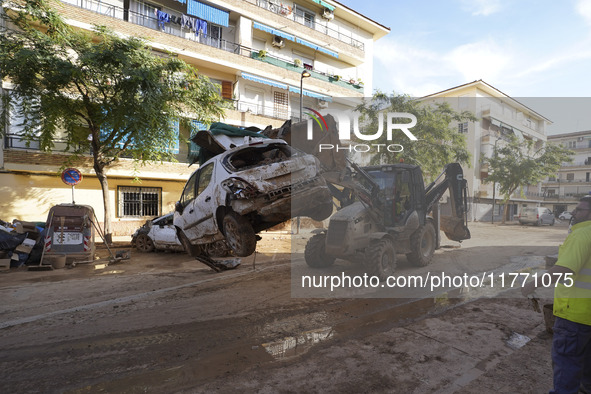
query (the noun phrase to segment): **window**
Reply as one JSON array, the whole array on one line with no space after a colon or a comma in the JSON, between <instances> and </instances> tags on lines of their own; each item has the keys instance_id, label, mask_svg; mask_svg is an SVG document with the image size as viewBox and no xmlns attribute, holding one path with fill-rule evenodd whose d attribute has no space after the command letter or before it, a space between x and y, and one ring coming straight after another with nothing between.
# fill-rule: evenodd
<instances>
[{"instance_id":1,"label":"window","mask_svg":"<svg viewBox=\"0 0 591 394\"><path fill-rule=\"evenodd\" d=\"M158 29L158 22L156 16L156 12L160 8L151 4L140 1L136 3L136 13L130 13L130 19L136 19L131 21L131 22L154 29Z\"/></svg>"},{"instance_id":2,"label":"window","mask_svg":"<svg viewBox=\"0 0 591 394\"><path fill-rule=\"evenodd\" d=\"M196 181L198 174L197 170L189 179L186 184L180 199L180 202L183 207L186 207L189 203L191 201L196 197L195 191L196 187Z\"/></svg>"},{"instance_id":3,"label":"window","mask_svg":"<svg viewBox=\"0 0 591 394\"><path fill-rule=\"evenodd\" d=\"M199 174L198 187L197 196L203 192L207 187L210 183L213 171L213 163L211 163L199 170Z\"/></svg>"},{"instance_id":4,"label":"window","mask_svg":"<svg viewBox=\"0 0 591 394\"><path fill-rule=\"evenodd\" d=\"M468 122L463 122L465 123L459 123L458 126L458 132L461 133L468 133Z\"/></svg>"},{"instance_id":5,"label":"window","mask_svg":"<svg viewBox=\"0 0 591 394\"><path fill-rule=\"evenodd\" d=\"M295 13L294 17L295 21L309 27L313 29L315 28L315 14L311 11L300 6L296 4L294 5Z\"/></svg>"},{"instance_id":6,"label":"window","mask_svg":"<svg viewBox=\"0 0 591 394\"><path fill-rule=\"evenodd\" d=\"M577 142L575 141L569 141L568 144L568 148L571 149L575 149L576 147Z\"/></svg>"},{"instance_id":7,"label":"window","mask_svg":"<svg viewBox=\"0 0 591 394\"><path fill-rule=\"evenodd\" d=\"M274 117L281 119L288 119L288 97L287 93L276 91L274 93Z\"/></svg>"},{"instance_id":8,"label":"window","mask_svg":"<svg viewBox=\"0 0 591 394\"><path fill-rule=\"evenodd\" d=\"M134 217L159 216L160 214L161 198L162 188L134 187L118 187L118 204L119 208L118 213L118 217Z\"/></svg>"},{"instance_id":9,"label":"window","mask_svg":"<svg viewBox=\"0 0 591 394\"><path fill-rule=\"evenodd\" d=\"M574 179L574 173L567 173L566 176L566 180L569 181L573 181Z\"/></svg>"}]
</instances>

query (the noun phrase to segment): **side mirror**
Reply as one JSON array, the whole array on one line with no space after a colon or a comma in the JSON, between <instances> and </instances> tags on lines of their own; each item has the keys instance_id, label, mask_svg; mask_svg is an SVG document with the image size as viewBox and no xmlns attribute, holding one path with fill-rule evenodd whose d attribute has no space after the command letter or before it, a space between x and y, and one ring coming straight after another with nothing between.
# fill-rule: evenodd
<instances>
[{"instance_id":1,"label":"side mirror","mask_svg":"<svg viewBox=\"0 0 591 394\"><path fill-rule=\"evenodd\" d=\"M177 201L175 205L175 211L179 213L181 215L184 209L184 208L180 201Z\"/></svg>"}]
</instances>

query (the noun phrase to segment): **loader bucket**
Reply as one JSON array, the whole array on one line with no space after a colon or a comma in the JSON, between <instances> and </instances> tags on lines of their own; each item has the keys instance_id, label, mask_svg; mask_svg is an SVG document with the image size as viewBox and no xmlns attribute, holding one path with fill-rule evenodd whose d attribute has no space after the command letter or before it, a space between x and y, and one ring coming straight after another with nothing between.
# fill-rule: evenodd
<instances>
[{"instance_id":1,"label":"loader bucket","mask_svg":"<svg viewBox=\"0 0 591 394\"><path fill-rule=\"evenodd\" d=\"M471 238L470 232L465 222L460 218L449 216L440 216L440 222L441 228L444 232L448 239L459 242Z\"/></svg>"}]
</instances>

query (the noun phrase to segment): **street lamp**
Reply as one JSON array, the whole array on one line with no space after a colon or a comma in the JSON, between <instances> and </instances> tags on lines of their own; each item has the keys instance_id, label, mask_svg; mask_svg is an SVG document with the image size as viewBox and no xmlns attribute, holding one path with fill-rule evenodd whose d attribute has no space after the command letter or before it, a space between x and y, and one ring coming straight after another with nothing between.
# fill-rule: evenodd
<instances>
[{"instance_id":1,"label":"street lamp","mask_svg":"<svg viewBox=\"0 0 591 394\"><path fill-rule=\"evenodd\" d=\"M299 122L303 121L303 79L311 76L310 72L307 70L303 70L301 74L300 83L300 92L299 113ZM299 234L300 226L300 218L298 215L297 220L297 230L296 234Z\"/></svg>"},{"instance_id":2,"label":"street lamp","mask_svg":"<svg viewBox=\"0 0 591 394\"><path fill-rule=\"evenodd\" d=\"M303 119L303 79L311 76L310 72L307 70L303 70L301 74L300 85L300 96L299 119L300 123Z\"/></svg>"}]
</instances>

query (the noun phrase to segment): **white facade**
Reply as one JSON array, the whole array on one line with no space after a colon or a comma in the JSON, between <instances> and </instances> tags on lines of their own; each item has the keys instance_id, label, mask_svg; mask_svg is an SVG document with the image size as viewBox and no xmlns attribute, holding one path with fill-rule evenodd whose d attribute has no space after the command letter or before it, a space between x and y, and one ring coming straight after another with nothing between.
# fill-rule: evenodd
<instances>
[{"instance_id":1,"label":"white facade","mask_svg":"<svg viewBox=\"0 0 591 394\"><path fill-rule=\"evenodd\" d=\"M436 102L445 100L457 111L469 110L477 117L478 121L458 124L458 130L466 134L467 146L471 156L470 167L464 166L464 175L467 180L470 193L469 198L471 205L470 220L487 221L491 220L493 197L495 201L494 216L495 220L500 220L502 216L502 208L498 204L502 199L497 185L493 194L493 184L482 182L488 175L488 167L481 163L482 157L490 157L495 146L503 143L503 138L508 135L513 135L522 140L527 139L535 142L535 148L541 148L546 142L546 128L551 122L543 116L481 80L479 80L427 96L423 100L427 102ZM531 185L515 192L510 201L509 220L517 213L520 204L536 204L540 202L541 190L540 185Z\"/></svg>"}]
</instances>

